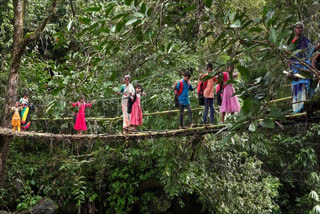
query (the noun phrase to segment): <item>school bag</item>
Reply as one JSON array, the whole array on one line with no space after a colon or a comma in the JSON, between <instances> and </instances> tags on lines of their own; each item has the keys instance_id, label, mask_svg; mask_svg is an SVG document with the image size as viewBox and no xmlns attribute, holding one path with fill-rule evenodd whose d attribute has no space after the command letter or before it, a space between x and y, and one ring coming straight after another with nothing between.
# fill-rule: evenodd
<instances>
[{"instance_id":1,"label":"school bag","mask_svg":"<svg viewBox=\"0 0 320 214\"><path fill-rule=\"evenodd\" d=\"M217 94L217 103L220 107L222 103L222 97L224 85L223 82L224 74L222 74L222 78L220 75L218 79L220 83L219 82L219 86L220 86L218 91Z\"/></svg>"},{"instance_id":2,"label":"school bag","mask_svg":"<svg viewBox=\"0 0 320 214\"><path fill-rule=\"evenodd\" d=\"M178 91L175 87L175 95L174 99L175 107L179 107L180 105L179 100L178 100L180 95L182 94L183 89L184 85L182 80L179 80L180 86ZM190 87L190 83L188 80L188 87Z\"/></svg>"},{"instance_id":3,"label":"school bag","mask_svg":"<svg viewBox=\"0 0 320 214\"><path fill-rule=\"evenodd\" d=\"M135 102L137 97L136 92L132 99L130 96L128 99L127 109L128 108L127 110L128 114L131 114L132 110L132 107Z\"/></svg>"},{"instance_id":4,"label":"school bag","mask_svg":"<svg viewBox=\"0 0 320 214\"><path fill-rule=\"evenodd\" d=\"M197 94L198 92L199 105L205 105L204 100L204 94L203 96L204 92L204 88L205 89L207 85L207 81L200 81L198 85L198 90Z\"/></svg>"}]
</instances>

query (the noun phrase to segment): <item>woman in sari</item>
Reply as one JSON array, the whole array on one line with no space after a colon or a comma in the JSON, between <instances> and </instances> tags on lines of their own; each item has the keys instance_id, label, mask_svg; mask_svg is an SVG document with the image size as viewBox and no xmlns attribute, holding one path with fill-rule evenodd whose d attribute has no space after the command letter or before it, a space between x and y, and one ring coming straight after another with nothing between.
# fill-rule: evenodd
<instances>
[{"instance_id":1,"label":"woman in sari","mask_svg":"<svg viewBox=\"0 0 320 214\"><path fill-rule=\"evenodd\" d=\"M23 95L25 96L24 97L20 99L20 105L22 106L21 117L21 127L23 131L27 130L30 126L30 120L29 115L30 111L28 95L27 93Z\"/></svg>"},{"instance_id":2,"label":"woman in sari","mask_svg":"<svg viewBox=\"0 0 320 214\"><path fill-rule=\"evenodd\" d=\"M122 104L123 122L123 133L127 133L129 128L130 128L130 115L128 112L128 101L131 96L134 96L135 91L133 86L130 82L131 79L129 75L125 75L124 82L124 83L121 87L119 94L122 94Z\"/></svg>"},{"instance_id":3,"label":"woman in sari","mask_svg":"<svg viewBox=\"0 0 320 214\"><path fill-rule=\"evenodd\" d=\"M307 37L305 37L303 33L304 29L304 24L300 22L295 24L294 31L295 35L291 43L295 45L295 50L302 50L291 58L290 62L291 76L293 76L292 87L292 97L293 113L297 113L301 111L304 105L304 101L310 98L313 94L313 90L311 86L312 79L295 77L302 70L308 70L308 68L299 62L300 59L311 66L310 59L314 50L319 49L319 45L314 47Z\"/></svg>"}]
</instances>

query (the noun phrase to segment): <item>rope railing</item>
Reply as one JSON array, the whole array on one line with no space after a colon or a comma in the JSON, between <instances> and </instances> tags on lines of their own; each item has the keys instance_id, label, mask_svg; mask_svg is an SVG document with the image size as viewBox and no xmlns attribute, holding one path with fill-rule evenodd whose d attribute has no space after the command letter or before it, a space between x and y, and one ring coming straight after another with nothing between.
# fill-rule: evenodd
<instances>
[{"instance_id":1,"label":"rope railing","mask_svg":"<svg viewBox=\"0 0 320 214\"><path fill-rule=\"evenodd\" d=\"M122 119L122 116L117 116L119 117L107 117L103 118L99 117L87 117L86 120L91 121L95 121L93 120L100 121L117 121ZM166 114L175 113L179 113L180 110L169 110L165 111L162 111L146 113L143 113L143 116L152 116ZM46 120L50 121L67 120L71 120L74 118L72 117L65 117L63 118L35 118L30 120L35 121L42 121ZM292 99L292 95L288 97L282 98L269 101L268 103L273 104L271 103L276 103ZM196 108L192 109L192 111L196 111L205 109L202 107L198 107L200 108ZM215 106L215 109L218 109L219 107L220 106Z\"/></svg>"},{"instance_id":2,"label":"rope railing","mask_svg":"<svg viewBox=\"0 0 320 214\"><path fill-rule=\"evenodd\" d=\"M165 114L175 113L179 113L180 110L169 110L165 111L161 111L157 112L145 113L143 114L144 118L146 116L151 116ZM85 119L89 121L95 120L98 121L114 121L121 120L122 118L122 116L118 116L120 117L107 118L103 118L89 117ZM49 120L51 121L64 120L71 120L74 118L72 117L66 117L64 118L35 118L30 120L34 121ZM202 110L205 108L201 107L199 108L195 108L191 110L195 111Z\"/></svg>"}]
</instances>

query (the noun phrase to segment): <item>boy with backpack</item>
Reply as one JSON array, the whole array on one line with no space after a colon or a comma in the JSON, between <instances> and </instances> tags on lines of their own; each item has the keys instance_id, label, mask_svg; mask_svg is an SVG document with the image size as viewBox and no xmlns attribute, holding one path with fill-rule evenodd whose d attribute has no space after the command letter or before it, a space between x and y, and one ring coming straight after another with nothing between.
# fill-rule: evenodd
<instances>
[{"instance_id":1,"label":"boy with backpack","mask_svg":"<svg viewBox=\"0 0 320 214\"><path fill-rule=\"evenodd\" d=\"M180 121L179 119L180 124L179 128L181 129L184 128L183 125L184 108L187 108L188 114L188 119L191 127L193 126L192 121L192 112L190 106L189 94L189 90L193 91L194 89L191 84L190 81L191 73L188 71L187 70L184 74L184 75L183 79L175 83L174 89L175 89L177 96L178 94L178 99L180 106Z\"/></svg>"}]
</instances>

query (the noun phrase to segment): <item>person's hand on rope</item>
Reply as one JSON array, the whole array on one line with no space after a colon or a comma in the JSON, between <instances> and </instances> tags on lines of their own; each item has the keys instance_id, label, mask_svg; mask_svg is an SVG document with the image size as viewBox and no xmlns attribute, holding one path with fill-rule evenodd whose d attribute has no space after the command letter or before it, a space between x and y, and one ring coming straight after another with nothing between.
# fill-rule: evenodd
<instances>
[{"instance_id":1,"label":"person's hand on rope","mask_svg":"<svg viewBox=\"0 0 320 214\"><path fill-rule=\"evenodd\" d=\"M95 102L95 100L94 100L90 103L94 104Z\"/></svg>"},{"instance_id":2,"label":"person's hand on rope","mask_svg":"<svg viewBox=\"0 0 320 214\"><path fill-rule=\"evenodd\" d=\"M144 92L141 93L142 96L146 96L147 94Z\"/></svg>"}]
</instances>

